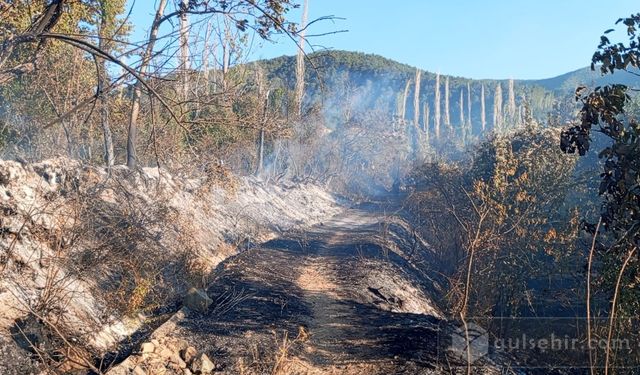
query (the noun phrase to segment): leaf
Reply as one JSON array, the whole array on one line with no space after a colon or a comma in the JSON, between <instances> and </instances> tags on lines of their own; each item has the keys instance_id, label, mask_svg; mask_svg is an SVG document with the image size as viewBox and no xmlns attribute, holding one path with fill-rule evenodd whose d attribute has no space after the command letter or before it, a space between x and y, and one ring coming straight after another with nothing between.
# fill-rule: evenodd
<instances>
[{"instance_id":1,"label":"leaf","mask_svg":"<svg viewBox=\"0 0 640 375\"><path fill-rule=\"evenodd\" d=\"M609 29L605 31L604 34L607 34L614 31L616 29Z\"/></svg>"}]
</instances>

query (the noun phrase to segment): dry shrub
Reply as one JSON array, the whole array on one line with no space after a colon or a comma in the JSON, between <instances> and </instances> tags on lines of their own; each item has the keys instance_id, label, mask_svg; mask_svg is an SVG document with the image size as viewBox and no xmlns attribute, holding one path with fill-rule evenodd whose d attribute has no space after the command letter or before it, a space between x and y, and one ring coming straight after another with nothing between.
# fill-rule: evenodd
<instances>
[{"instance_id":1,"label":"dry shrub","mask_svg":"<svg viewBox=\"0 0 640 375\"><path fill-rule=\"evenodd\" d=\"M144 175L127 175L115 170L106 180L90 168L63 181L58 190L48 194L39 204L24 212L7 206L12 211L13 227L20 228L18 232L2 234L14 243L41 244L40 259L32 259L28 264L11 255L10 249L4 252L6 260L2 276L12 276L23 301L26 318L15 326L15 335L41 364L53 368L52 373L62 366L72 366L75 360L87 369L98 355L91 346L92 338L104 318L113 316L117 318L142 312L152 315L174 310L183 293L190 286L205 287L211 270L205 259L200 256L197 228L168 204L173 191L168 191L162 181L151 179L144 181ZM75 290L86 290L87 285L98 304L71 312ZM44 277L44 287L35 289L27 285L21 287L21 281L39 273ZM77 328L77 319L81 319L83 327Z\"/></svg>"},{"instance_id":2,"label":"dry shrub","mask_svg":"<svg viewBox=\"0 0 640 375\"><path fill-rule=\"evenodd\" d=\"M555 147L556 134L552 131L524 130L514 134L499 136L482 143L474 153L474 157L466 164L441 162L423 165L413 174L419 190L412 195L410 207L420 219L424 238L428 238L438 255L439 267L450 279L449 300L454 311L460 311L468 301L469 313L476 316L496 315L505 316L534 312L542 305L559 309L557 295L553 296L551 291L531 286L553 279L557 285L570 285L571 279L561 279L564 270L568 275L577 273L575 259L579 225L578 214L567 201L568 193L576 183L573 177L573 160L567 160ZM553 291L565 293L568 298L578 296L569 288ZM472 275L470 286L465 278L470 270Z\"/></svg>"},{"instance_id":3,"label":"dry shrub","mask_svg":"<svg viewBox=\"0 0 640 375\"><path fill-rule=\"evenodd\" d=\"M168 197L158 190L155 196L151 198L143 196L124 184L116 182L107 187L103 186L80 194L77 201L80 213L78 225L74 230L84 233L81 249L74 257L75 267L82 274L90 273L98 295L104 295L109 307L118 314L132 314L143 311L150 311L160 308L173 306L181 292L186 289L188 281L191 279L189 262L196 250L197 244L181 222L179 214L167 204Z\"/></svg>"},{"instance_id":4,"label":"dry shrub","mask_svg":"<svg viewBox=\"0 0 640 375\"><path fill-rule=\"evenodd\" d=\"M299 325L297 334L292 340L288 331L284 331L280 336L277 331L272 331L273 337L273 342L263 346L253 345L250 349L251 358L247 362L244 358L240 358L236 364L238 373L243 375L258 374L284 375L298 372L297 366L299 361L296 357L300 354L304 343L309 340L310 334L305 327Z\"/></svg>"},{"instance_id":5,"label":"dry shrub","mask_svg":"<svg viewBox=\"0 0 640 375\"><path fill-rule=\"evenodd\" d=\"M211 194L213 188L216 187L223 189L230 196L234 196L237 192L239 185L238 179L234 175L232 171L219 163L209 163L204 169L204 180L198 190L198 196L205 197Z\"/></svg>"}]
</instances>

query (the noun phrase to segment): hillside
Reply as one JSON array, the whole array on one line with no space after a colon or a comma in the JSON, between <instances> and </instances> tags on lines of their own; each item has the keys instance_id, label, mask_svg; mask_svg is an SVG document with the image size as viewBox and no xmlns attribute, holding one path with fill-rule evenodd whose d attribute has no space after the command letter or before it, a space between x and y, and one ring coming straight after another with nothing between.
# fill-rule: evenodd
<instances>
[{"instance_id":1,"label":"hillside","mask_svg":"<svg viewBox=\"0 0 640 375\"><path fill-rule=\"evenodd\" d=\"M306 100L309 105L322 102L329 118L335 120L347 105L351 111L375 109L396 116L408 80L410 81L405 114L405 119L413 119L414 78L417 68L377 55L346 51L326 51L309 54L306 73ZM630 74L617 74L603 77L587 67L555 77L538 80L514 80L514 91L517 111L524 116L524 103L530 108L533 116L540 122L546 122L551 112L562 112L558 108L572 104L572 93L578 85L596 86L614 82L640 86L640 77ZM465 121L460 115L460 107L466 119L470 111L473 134L482 133L481 114L481 100L483 87L485 92L485 102L486 130L494 123L494 108L496 88L499 84L502 91L502 112L507 112L509 80L495 80L489 79L477 80L454 76L440 76L441 107L445 105L444 101L445 81L449 80L450 119L454 127ZM292 89L295 84L295 56L284 56L272 59L259 61L270 79ZM420 89L420 122L424 124L426 107L429 107L428 123L432 128L434 121L434 106L436 73L422 71ZM467 97L471 97L471 110L467 106ZM443 117L445 111L443 107L441 111Z\"/></svg>"},{"instance_id":2,"label":"hillside","mask_svg":"<svg viewBox=\"0 0 640 375\"><path fill-rule=\"evenodd\" d=\"M102 364L101 357L117 358L128 353L142 337L173 314L186 291L190 286L208 285L220 263L243 250L275 237L283 231L295 231L328 219L342 210L337 202L319 187L307 184L270 185L253 178L218 180L177 178L160 169L146 169L133 172L118 166L107 173L104 169L82 166L75 160L60 158L31 164L0 160L0 208L2 212L0 243L4 251L0 260L0 349L0 374L36 373L36 366L50 366L56 370L48 373L78 373L79 369L110 366L109 360ZM55 319L46 320L43 316L55 310ZM81 348L73 348L65 342L82 343ZM59 355L65 348L72 352Z\"/></svg>"}]
</instances>

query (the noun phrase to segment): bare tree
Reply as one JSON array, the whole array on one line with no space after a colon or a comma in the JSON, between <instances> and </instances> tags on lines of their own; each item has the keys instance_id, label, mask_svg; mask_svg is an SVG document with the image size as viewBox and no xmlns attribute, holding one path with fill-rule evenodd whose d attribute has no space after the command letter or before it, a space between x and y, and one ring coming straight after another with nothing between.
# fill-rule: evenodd
<instances>
[{"instance_id":1,"label":"bare tree","mask_svg":"<svg viewBox=\"0 0 640 375\"><path fill-rule=\"evenodd\" d=\"M215 55L216 48L215 47L215 43L211 43L212 25L211 19L207 23L203 45L202 58L202 73L204 84L204 95L207 96L210 94L210 72L209 59L211 54Z\"/></svg>"},{"instance_id":2,"label":"bare tree","mask_svg":"<svg viewBox=\"0 0 640 375\"><path fill-rule=\"evenodd\" d=\"M400 105L400 111L399 115L401 123L402 122L404 122L406 118L406 107L410 88L411 84L411 79L408 79L405 85L405 88L401 98Z\"/></svg>"},{"instance_id":3,"label":"bare tree","mask_svg":"<svg viewBox=\"0 0 640 375\"><path fill-rule=\"evenodd\" d=\"M464 103L464 90L462 87L460 90L459 106L460 126L461 135L463 144L466 144L466 136L467 134L466 129L466 125L464 112L465 108Z\"/></svg>"},{"instance_id":4,"label":"bare tree","mask_svg":"<svg viewBox=\"0 0 640 375\"><path fill-rule=\"evenodd\" d=\"M481 128L483 133L485 132L486 128L486 119L485 98L485 88L484 84L482 84L481 89L481 95L480 99L481 109Z\"/></svg>"},{"instance_id":5,"label":"bare tree","mask_svg":"<svg viewBox=\"0 0 640 375\"><path fill-rule=\"evenodd\" d=\"M440 77L439 72L436 76L435 87L434 110L434 126L436 140L440 138L440 122L441 118L440 107Z\"/></svg>"},{"instance_id":6,"label":"bare tree","mask_svg":"<svg viewBox=\"0 0 640 375\"><path fill-rule=\"evenodd\" d=\"M300 119L302 113L302 105L304 93L305 81L305 55L304 51L305 41L305 30L307 22L308 12L308 0L305 0L303 5L302 18L300 26L301 30L299 34L299 46L296 58L296 82L294 94L295 95L294 102L296 114Z\"/></svg>"},{"instance_id":7,"label":"bare tree","mask_svg":"<svg viewBox=\"0 0 640 375\"><path fill-rule=\"evenodd\" d=\"M429 136L430 108L430 107L428 102L426 100L423 105L423 131L426 135L428 139Z\"/></svg>"},{"instance_id":8,"label":"bare tree","mask_svg":"<svg viewBox=\"0 0 640 375\"><path fill-rule=\"evenodd\" d=\"M503 120L503 114L502 105L503 107L502 88L499 81L496 86L494 97L494 109L493 113L494 121L494 130L498 131L502 130Z\"/></svg>"},{"instance_id":9,"label":"bare tree","mask_svg":"<svg viewBox=\"0 0 640 375\"><path fill-rule=\"evenodd\" d=\"M507 111L509 126L515 125L516 119L516 103L514 85L514 80L510 79L508 82L508 100Z\"/></svg>"},{"instance_id":10,"label":"bare tree","mask_svg":"<svg viewBox=\"0 0 640 375\"><path fill-rule=\"evenodd\" d=\"M231 57L231 51L232 47L231 42L232 37L231 34L231 29L229 23L229 18L225 13L224 18L224 33L221 37L221 42L223 51L222 56L222 87L223 91L226 91L228 86L227 83L227 77L230 65Z\"/></svg>"},{"instance_id":11,"label":"bare tree","mask_svg":"<svg viewBox=\"0 0 640 375\"><path fill-rule=\"evenodd\" d=\"M417 128L419 126L420 110L420 94L421 76L421 72L418 68L416 71L415 79L414 98L414 124Z\"/></svg>"},{"instance_id":12,"label":"bare tree","mask_svg":"<svg viewBox=\"0 0 640 375\"><path fill-rule=\"evenodd\" d=\"M189 6L189 0L182 0L180 4L180 10L181 12L179 17L180 23L179 37L180 39L180 55L179 57L182 80L182 100L186 101L188 98L189 85L188 78L190 66L189 43L189 20L187 11Z\"/></svg>"},{"instance_id":13,"label":"bare tree","mask_svg":"<svg viewBox=\"0 0 640 375\"><path fill-rule=\"evenodd\" d=\"M472 109L471 92L471 87L470 82L467 82L467 127L468 135L472 135L472 124L471 113Z\"/></svg>"},{"instance_id":14,"label":"bare tree","mask_svg":"<svg viewBox=\"0 0 640 375\"><path fill-rule=\"evenodd\" d=\"M108 73L105 59L98 59L98 87L97 89L100 94L99 101L100 122L103 132L104 154L104 161L109 168L115 164L115 157L113 139L109 121L109 104L104 90L108 85ZM108 40L113 36L107 35L107 26L110 20L113 16L110 12L105 0L100 0L100 22L98 32L99 40L98 49L108 51L109 49Z\"/></svg>"},{"instance_id":15,"label":"bare tree","mask_svg":"<svg viewBox=\"0 0 640 375\"><path fill-rule=\"evenodd\" d=\"M265 134L268 117L268 110L270 90L265 87L266 86L263 73L260 67L256 67L256 80L258 87L258 99L263 98L264 103L260 120L259 129L258 156L258 165L256 171L257 176L262 173L264 166L264 152Z\"/></svg>"},{"instance_id":16,"label":"bare tree","mask_svg":"<svg viewBox=\"0 0 640 375\"><path fill-rule=\"evenodd\" d=\"M429 127L430 109L429 105L427 101L425 101L423 105L423 125L424 141L423 145L424 147L428 147L430 140Z\"/></svg>"},{"instance_id":17,"label":"bare tree","mask_svg":"<svg viewBox=\"0 0 640 375\"><path fill-rule=\"evenodd\" d=\"M132 169L137 166L137 158L136 149L138 126L138 120L140 109L140 104L142 84L138 79L133 89L132 103L129 121L127 144L127 166ZM165 11L167 0L159 0L158 5L152 26L150 30L147 46L143 54L141 63L138 69L140 76L146 74L153 52L158 33L159 27Z\"/></svg>"},{"instance_id":18,"label":"bare tree","mask_svg":"<svg viewBox=\"0 0 640 375\"><path fill-rule=\"evenodd\" d=\"M420 95L421 73L420 69L416 69L414 91L414 99L413 103L414 115L412 130L413 151L415 156L421 153L421 145L420 118Z\"/></svg>"},{"instance_id":19,"label":"bare tree","mask_svg":"<svg viewBox=\"0 0 640 375\"><path fill-rule=\"evenodd\" d=\"M450 113L449 100L450 95L449 88L449 78L447 75L445 82L445 95L444 102L445 106L444 119L445 124L447 127L450 132L452 130L451 125Z\"/></svg>"},{"instance_id":20,"label":"bare tree","mask_svg":"<svg viewBox=\"0 0 640 375\"><path fill-rule=\"evenodd\" d=\"M463 132L464 132L465 122L465 116L464 93L464 89L460 89L459 110L460 122L460 126Z\"/></svg>"}]
</instances>

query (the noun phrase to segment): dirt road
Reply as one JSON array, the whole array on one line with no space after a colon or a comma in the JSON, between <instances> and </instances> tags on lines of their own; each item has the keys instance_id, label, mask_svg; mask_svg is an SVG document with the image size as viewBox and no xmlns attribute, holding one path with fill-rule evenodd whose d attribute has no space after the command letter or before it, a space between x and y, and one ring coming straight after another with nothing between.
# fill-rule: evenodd
<instances>
[{"instance_id":1,"label":"dirt road","mask_svg":"<svg viewBox=\"0 0 640 375\"><path fill-rule=\"evenodd\" d=\"M223 362L220 368L231 373L350 373L412 373L431 373L437 361L437 342L443 314L436 303L437 288L420 266L429 255L429 251L412 233L410 227L396 216L383 214L387 209L378 206L350 210L307 231L290 233L244 253L224 263L215 282L208 290L219 306L207 315L190 313L178 322L180 336L189 338ZM232 295L232 301L222 302Z\"/></svg>"},{"instance_id":2,"label":"dirt road","mask_svg":"<svg viewBox=\"0 0 640 375\"><path fill-rule=\"evenodd\" d=\"M173 321L170 336L182 338L215 359L219 373L230 374L416 374L450 373L451 362L443 363L439 345L448 325L436 299L443 292L429 267L430 251L400 215L387 213L398 209L391 206L371 205L365 208L350 209L328 221L304 231L291 232L232 258L220 265L208 293L215 301L207 315L188 311Z\"/></svg>"}]
</instances>

